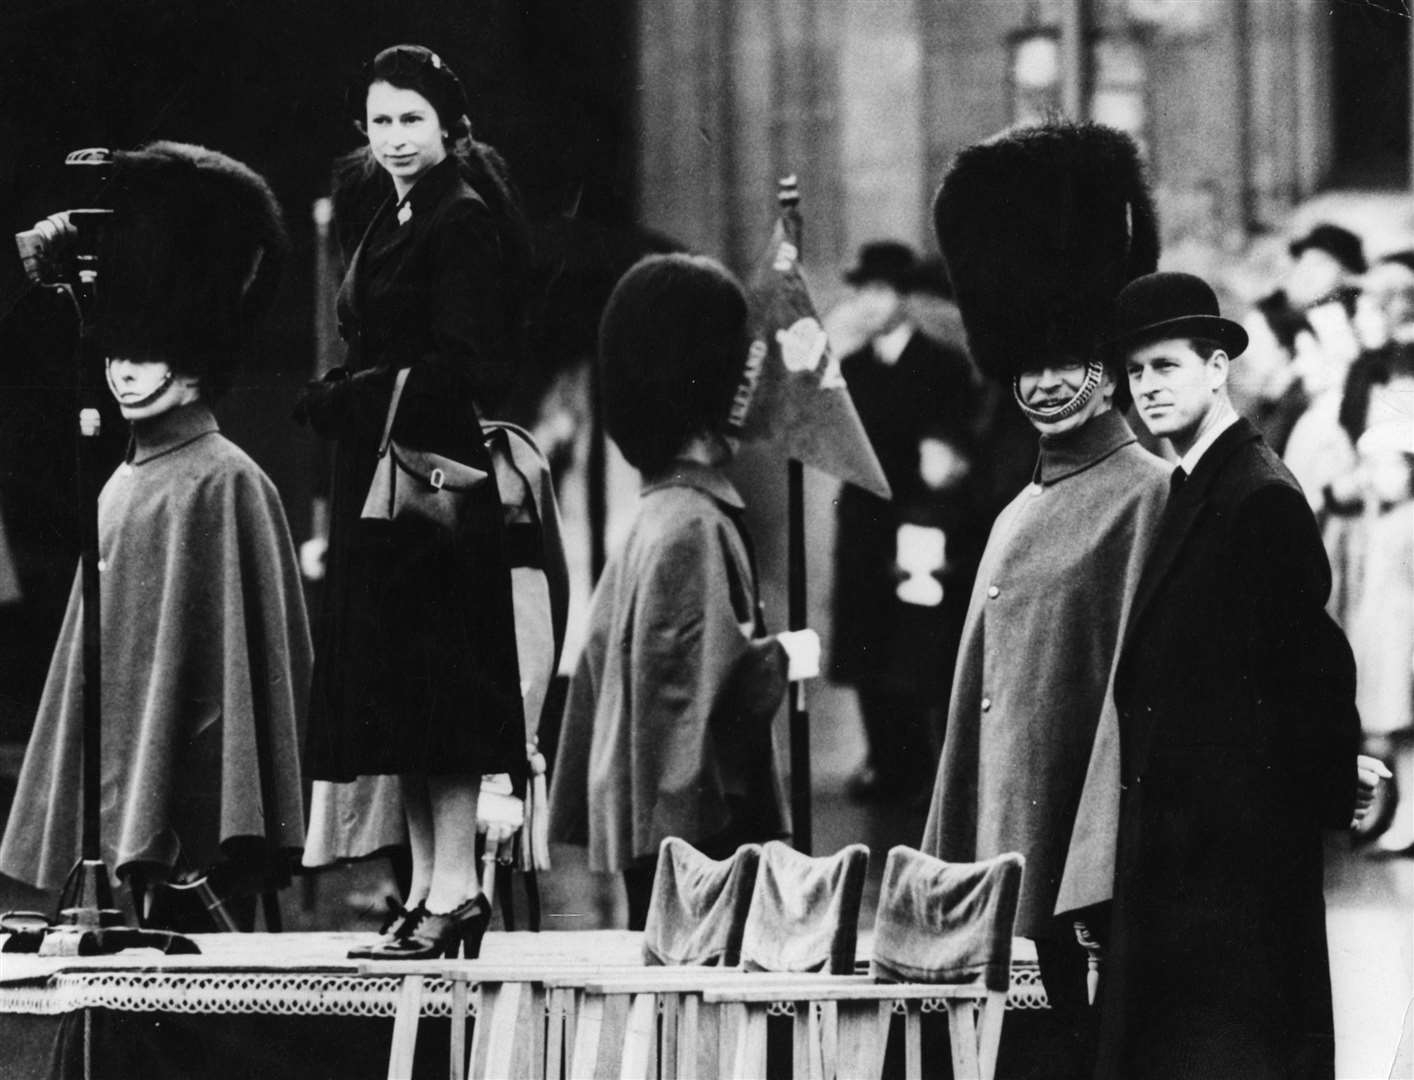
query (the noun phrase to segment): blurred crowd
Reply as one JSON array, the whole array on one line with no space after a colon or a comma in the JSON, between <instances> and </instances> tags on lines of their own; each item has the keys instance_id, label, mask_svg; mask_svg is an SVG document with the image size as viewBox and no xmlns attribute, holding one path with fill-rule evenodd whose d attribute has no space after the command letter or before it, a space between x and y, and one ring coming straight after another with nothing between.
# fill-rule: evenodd
<instances>
[{"instance_id":1,"label":"blurred crowd","mask_svg":"<svg viewBox=\"0 0 1414 1080\"><path fill-rule=\"evenodd\" d=\"M1319 224L1290 244L1291 264L1281 283L1256 304L1245 322L1253 345L1235 369L1241 384L1239 406L1261 429L1301 484L1322 531L1334 578L1329 610L1345 630L1355 652L1359 674L1358 703L1370 751L1396 770L1395 792L1414 790L1411 756L1411 662L1414 658L1414 415L1414 250L1399 251L1368 262L1361 238L1338 225ZM1414 819L1407 810L1396 814L1393 796L1365 829L1380 849L1407 852L1414 843Z\"/></svg>"},{"instance_id":2,"label":"blurred crowd","mask_svg":"<svg viewBox=\"0 0 1414 1080\"><path fill-rule=\"evenodd\" d=\"M980 377L967 358L965 337L942 259L920 259L906 244L884 240L864 245L844 279L852 290L825 318L833 345L842 354L851 392L896 495L891 504L846 487L839 499L831 676L856 691L868 745L868 756L847 783L853 797L926 804L946 720L952 661L981 551L996 512L1029 480L1035 457L1035 434L997 385ZM1290 241L1288 267L1243 319L1252 344L1232 369L1233 404L1256 426L1298 479L1320 524L1334 574L1330 610L1353 643L1359 671L1359 703L1368 749L1397 774L1359 836L1374 850L1408 852L1414 844L1414 813L1396 811L1398 792L1414 792L1414 248L1368 259L1360 236L1336 224L1322 223ZM1172 452L1132 424L1151 449L1172 458ZM942 663L917 664L921 649ZM935 671L938 677L919 681L919 670Z\"/></svg>"}]
</instances>

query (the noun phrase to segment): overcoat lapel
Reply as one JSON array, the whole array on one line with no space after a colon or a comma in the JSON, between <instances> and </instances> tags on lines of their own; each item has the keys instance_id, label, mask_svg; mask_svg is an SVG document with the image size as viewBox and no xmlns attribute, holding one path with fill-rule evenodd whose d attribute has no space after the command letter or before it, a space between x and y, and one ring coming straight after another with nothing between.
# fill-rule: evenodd
<instances>
[{"instance_id":1,"label":"overcoat lapel","mask_svg":"<svg viewBox=\"0 0 1414 1080\"><path fill-rule=\"evenodd\" d=\"M1124 644L1126 648L1144 619L1151 601L1171 569L1190 532L1206 505L1206 491L1199 492L1196 474L1182 490L1170 497L1165 507L1158 534L1137 588L1132 613L1125 630Z\"/></svg>"},{"instance_id":2,"label":"overcoat lapel","mask_svg":"<svg viewBox=\"0 0 1414 1080\"><path fill-rule=\"evenodd\" d=\"M361 319L362 306L359 285L362 279L362 273L369 239L382 220L390 211L396 200L390 198L384 200L367 225L351 258L342 291L343 301L352 313Z\"/></svg>"},{"instance_id":3,"label":"overcoat lapel","mask_svg":"<svg viewBox=\"0 0 1414 1080\"><path fill-rule=\"evenodd\" d=\"M394 193L384 200L368 225L350 262L349 280L354 283L350 306L357 315L359 307L359 283L372 255L375 265L380 265L424 234L428 226L428 217L444 194L461 180L455 157L450 156L435 166L413 186L406 197L400 201ZM370 249L370 241L386 218L396 213L405 206L411 214L410 219L400 225L374 249ZM471 193L477 202L486 205L479 193L471 188Z\"/></svg>"},{"instance_id":4,"label":"overcoat lapel","mask_svg":"<svg viewBox=\"0 0 1414 1080\"><path fill-rule=\"evenodd\" d=\"M1159 527L1159 532L1137 589L1133 608L1125 630L1121 654L1121 673L1132 642L1145 621L1150 605L1173 569L1197 523L1202 519L1209 504L1213 486L1228 458L1242 446L1258 437L1256 429L1244 419L1240 419L1221 434L1200 460L1193 474L1180 490L1170 497ZM1130 722L1136 726L1131 735L1136 752L1132 760L1140 764L1147 759L1151 733L1148 714L1132 716Z\"/></svg>"},{"instance_id":5,"label":"overcoat lapel","mask_svg":"<svg viewBox=\"0 0 1414 1080\"><path fill-rule=\"evenodd\" d=\"M1256 429L1244 419L1240 419L1222 433L1199 462L1193 475L1178 493L1170 498L1154 545L1139 584L1124 639L1125 650L1143 621L1150 602L1172 568L1188 536L1207 504L1214 481L1229 456L1242 445L1258 437Z\"/></svg>"},{"instance_id":6,"label":"overcoat lapel","mask_svg":"<svg viewBox=\"0 0 1414 1080\"><path fill-rule=\"evenodd\" d=\"M371 248L370 240L382 226L385 219L394 214L403 202L392 196L379 208L361 240L355 259L355 265L362 267L372 256L375 265L380 265L410 243L421 230L422 223L416 213L416 203L411 192L406 202L415 210L412 219L405 224L400 224L384 237L380 237L377 245Z\"/></svg>"}]
</instances>

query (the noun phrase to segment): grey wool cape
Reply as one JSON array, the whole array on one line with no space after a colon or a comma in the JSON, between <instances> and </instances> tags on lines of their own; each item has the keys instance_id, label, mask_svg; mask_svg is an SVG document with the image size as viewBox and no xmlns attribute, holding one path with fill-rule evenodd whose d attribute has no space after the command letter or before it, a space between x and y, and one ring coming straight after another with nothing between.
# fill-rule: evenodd
<instances>
[{"instance_id":1,"label":"grey wool cape","mask_svg":"<svg viewBox=\"0 0 1414 1080\"><path fill-rule=\"evenodd\" d=\"M106 483L99 500L102 654L101 840L109 869L206 869L235 853L276 857L303 844L303 812L298 753L313 658L296 559L284 512L272 482L246 454L220 434L210 410L198 402L155 417L136 433L135 454ZM0 871L43 888L59 887L81 852L82 593L76 577L26 756L0 854Z\"/></svg>"},{"instance_id":2,"label":"grey wool cape","mask_svg":"<svg viewBox=\"0 0 1414 1080\"><path fill-rule=\"evenodd\" d=\"M1015 930L1021 937L1051 936L1054 916L1111 899L1121 775L1117 724L1111 688L1122 628L1167 497L1170 467L1140 447L1122 415L1111 410L1060 436L1042 437L1033 480L1002 512L993 527L980 566L963 631L939 770L921 849L948 861L973 861L1016 850L1027 858Z\"/></svg>"},{"instance_id":3,"label":"grey wool cape","mask_svg":"<svg viewBox=\"0 0 1414 1080\"><path fill-rule=\"evenodd\" d=\"M679 836L698 848L788 835L788 811L773 749L772 724L786 689L786 658L780 644L763 636L751 557L739 518L744 504L723 474L703 466L677 461L667 475L646 483L637 516L623 547L609 562L592 599L589 633L571 683L551 789L550 840L587 846L590 870L613 873L654 858L664 836Z\"/></svg>"}]
</instances>

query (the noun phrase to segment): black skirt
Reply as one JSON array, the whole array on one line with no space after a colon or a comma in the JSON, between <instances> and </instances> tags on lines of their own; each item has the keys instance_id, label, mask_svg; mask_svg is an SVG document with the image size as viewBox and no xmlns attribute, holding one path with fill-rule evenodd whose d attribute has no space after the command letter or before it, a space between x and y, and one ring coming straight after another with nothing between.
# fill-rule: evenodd
<instances>
[{"instance_id":1,"label":"black skirt","mask_svg":"<svg viewBox=\"0 0 1414 1080\"><path fill-rule=\"evenodd\" d=\"M425 523L361 519L363 477L371 474L371 456L364 447L341 445L339 450L370 461L336 461L325 603L316 624L316 658L305 771L313 778L342 781L369 774L476 774L523 771L525 760L524 731L509 571L499 498L488 459L480 463L490 474L455 535Z\"/></svg>"}]
</instances>

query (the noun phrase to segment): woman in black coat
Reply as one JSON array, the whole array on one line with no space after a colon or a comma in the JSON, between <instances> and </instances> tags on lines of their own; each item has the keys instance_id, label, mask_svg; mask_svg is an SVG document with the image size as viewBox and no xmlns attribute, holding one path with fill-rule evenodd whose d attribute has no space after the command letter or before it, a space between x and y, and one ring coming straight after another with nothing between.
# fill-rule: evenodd
<instances>
[{"instance_id":1,"label":"woman in black coat","mask_svg":"<svg viewBox=\"0 0 1414 1080\"><path fill-rule=\"evenodd\" d=\"M316 626L316 661L306 764L311 778L338 781L379 774L400 775L412 852L412 881L401 916L377 943L353 953L376 959L476 954L491 909L480 893L474 851L477 802L482 774L524 772L524 736L506 542L498 493L479 422L507 393L519 362L528 242L523 218L499 157L470 138L463 88L439 56L421 47L403 45L380 52L349 92L349 109L368 136L370 164L389 174L393 189L366 228L339 295L340 330L348 345L347 362L308 389L299 412L319 434L335 441L326 603ZM441 454L489 473L453 535L434 526L361 517L397 373L410 369L391 434L397 443Z\"/></svg>"}]
</instances>

